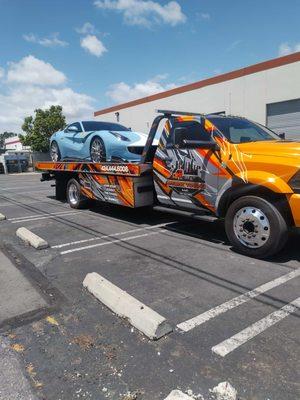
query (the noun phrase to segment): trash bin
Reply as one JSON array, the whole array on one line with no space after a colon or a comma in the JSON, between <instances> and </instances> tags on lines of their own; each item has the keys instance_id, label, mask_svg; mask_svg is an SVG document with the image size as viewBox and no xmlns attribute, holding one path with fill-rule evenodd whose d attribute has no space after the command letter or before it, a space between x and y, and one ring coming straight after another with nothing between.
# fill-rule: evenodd
<instances>
[{"instance_id":1,"label":"trash bin","mask_svg":"<svg viewBox=\"0 0 300 400\"><path fill-rule=\"evenodd\" d=\"M19 156L9 156L6 160L7 172L10 173L15 173L26 172L28 168L28 160L25 158L27 157Z\"/></svg>"}]
</instances>

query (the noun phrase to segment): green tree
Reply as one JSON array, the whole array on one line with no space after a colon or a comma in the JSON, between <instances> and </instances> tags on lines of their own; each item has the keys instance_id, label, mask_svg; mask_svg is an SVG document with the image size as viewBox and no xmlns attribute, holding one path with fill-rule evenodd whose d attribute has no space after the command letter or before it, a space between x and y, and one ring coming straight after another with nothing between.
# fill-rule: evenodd
<instances>
[{"instance_id":1,"label":"green tree","mask_svg":"<svg viewBox=\"0 0 300 400\"><path fill-rule=\"evenodd\" d=\"M24 146L30 146L33 151L37 151L46 152L49 150L49 140L52 134L57 131L63 129L66 125L66 121L62 111L62 107L53 105L48 109L43 110L41 109L35 109L35 116L30 116L25 118L22 126L22 130L27 134L25 135L20 135L20 140Z\"/></svg>"},{"instance_id":2,"label":"green tree","mask_svg":"<svg viewBox=\"0 0 300 400\"><path fill-rule=\"evenodd\" d=\"M7 139L14 136L17 136L17 134L13 132L8 132L6 131L0 134L0 149L3 149L5 146L5 139Z\"/></svg>"}]
</instances>

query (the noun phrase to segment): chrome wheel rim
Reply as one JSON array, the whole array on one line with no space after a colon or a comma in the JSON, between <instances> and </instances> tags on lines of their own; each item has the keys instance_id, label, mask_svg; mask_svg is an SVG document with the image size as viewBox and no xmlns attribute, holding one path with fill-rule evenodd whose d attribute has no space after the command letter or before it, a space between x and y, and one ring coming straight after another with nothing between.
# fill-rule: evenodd
<instances>
[{"instance_id":1,"label":"chrome wheel rim","mask_svg":"<svg viewBox=\"0 0 300 400\"><path fill-rule=\"evenodd\" d=\"M104 147L102 143L99 139L95 139L92 143L91 148L91 160L94 162L100 162L104 160L105 154Z\"/></svg>"},{"instance_id":2,"label":"chrome wheel rim","mask_svg":"<svg viewBox=\"0 0 300 400\"><path fill-rule=\"evenodd\" d=\"M249 248L259 248L266 244L270 236L270 223L267 217L263 211L255 207L244 207L236 212L233 223L234 225L234 232L238 240L245 246Z\"/></svg>"},{"instance_id":3,"label":"chrome wheel rim","mask_svg":"<svg viewBox=\"0 0 300 400\"><path fill-rule=\"evenodd\" d=\"M77 186L73 183L71 183L69 187L69 200L71 204L76 205L78 202L79 198L79 194Z\"/></svg>"},{"instance_id":4,"label":"chrome wheel rim","mask_svg":"<svg viewBox=\"0 0 300 400\"><path fill-rule=\"evenodd\" d=\"M54 160L54 162L58 161L59 157L58 152L58 147L56 143L52 143L51 146L51 158L53 162Z\"/></svg>"}]
</instances>

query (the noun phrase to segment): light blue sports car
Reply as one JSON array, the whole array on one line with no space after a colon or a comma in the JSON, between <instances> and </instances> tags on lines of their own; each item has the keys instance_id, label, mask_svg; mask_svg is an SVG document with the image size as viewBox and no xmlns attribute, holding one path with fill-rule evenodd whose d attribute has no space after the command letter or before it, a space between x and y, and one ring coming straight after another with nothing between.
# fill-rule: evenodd
<instances>
[{"instance_id":1,"label":"light blue sports car","mask_svg":"<svg viewBox=\"0 0 300 400\"><path fill-rule=\"evenodd\" d=\"M117 123L104 122L98 121L82 121L70 124L64 130L54 133L50 139L50 154L53 161L63 161L74 160L98 162L103 162L107 161L118 162L126 161L130 162L135 161L139 161L144 147L146 143L147 135L139 132L134 132L127 128Z\"/></svg>"}]
</instances>

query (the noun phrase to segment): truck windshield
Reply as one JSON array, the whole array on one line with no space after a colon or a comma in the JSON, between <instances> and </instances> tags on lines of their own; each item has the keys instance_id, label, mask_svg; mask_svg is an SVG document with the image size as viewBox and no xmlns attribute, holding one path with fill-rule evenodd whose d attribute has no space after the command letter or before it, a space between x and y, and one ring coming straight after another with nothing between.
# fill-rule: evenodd
<instances>
[{"instance_id":1,"label":"truck windshield","mask_svg":"<svg viewBox=\"0 0 300 400\"><path fill-rule=\"evenodd\" d=\"M131 130L122 125L115 123L106 122L96 121L82 121L82 125L83 125L85 131L100 131L104 130L119 131L129 131Z\"/></svg>"},{"instance_id":2,"label":"truck windshield","mask_svg":"<svg viewBox=\"0 0 300 400\"><path fill-rule=\"evenodd\" d=\"M207 119L212 122L231 143L243 143L261 141L280 140L278 136L274 133L265 127L261 125L252 122L246 119L239 118L235 117L212 117L208 116Z\"/></svg>"}]
</instances>

